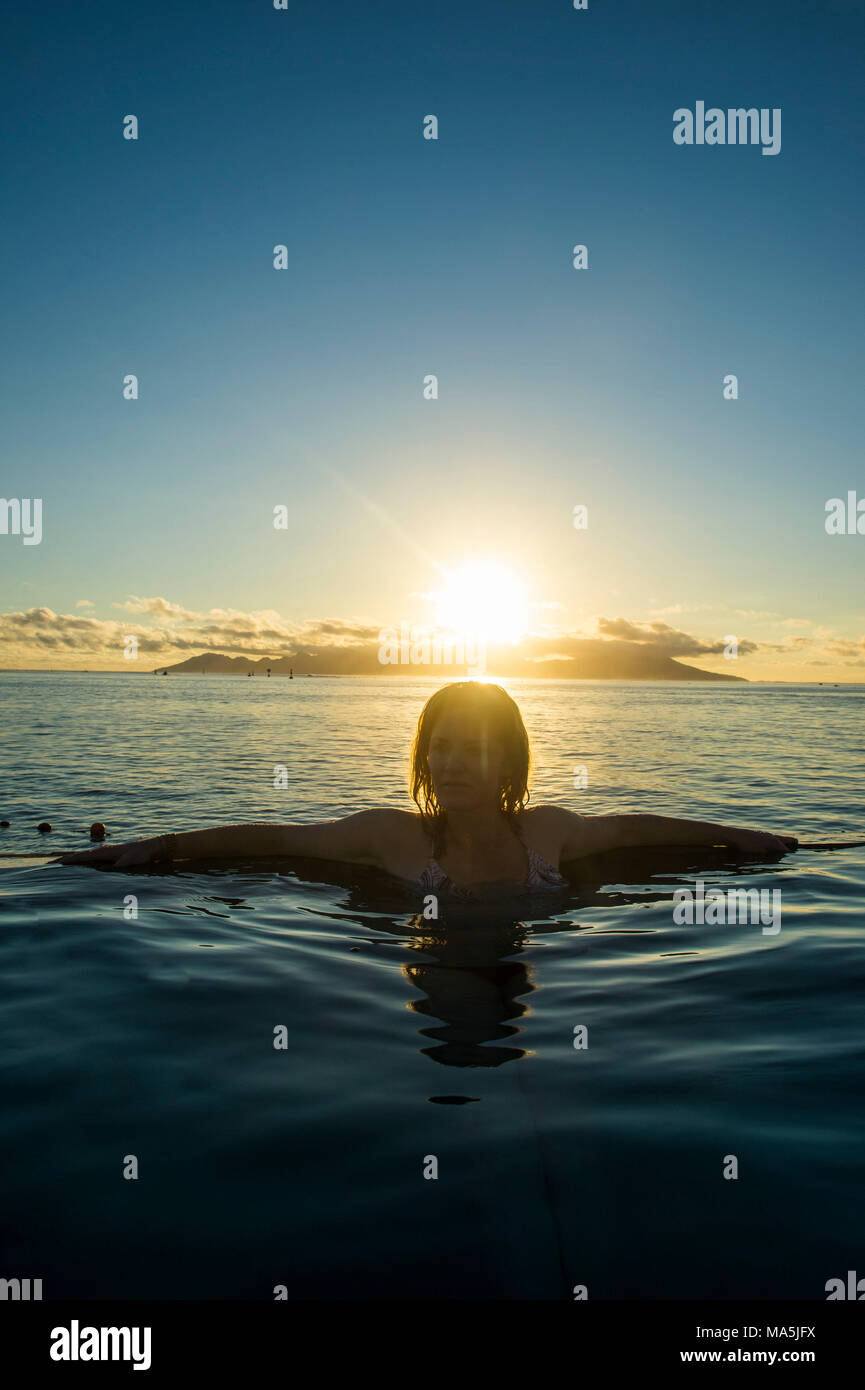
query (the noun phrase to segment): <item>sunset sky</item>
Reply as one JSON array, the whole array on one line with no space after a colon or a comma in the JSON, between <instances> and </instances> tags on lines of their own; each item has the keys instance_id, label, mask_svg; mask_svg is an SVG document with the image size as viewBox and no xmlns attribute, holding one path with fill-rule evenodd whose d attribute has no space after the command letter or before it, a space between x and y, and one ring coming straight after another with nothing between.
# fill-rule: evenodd
<instances>
[{"instance_id":1,"label":"sunset sky","mask_svg":"<svg viewBox=\"0 0 865 1390\"><path fill-rule=\"evenodd\" d=\"M865 490L863 362L861 12L846 4L783 4L595 3L581 13L565 2L289 3L285 12L263 3L131 7L36 7L7 17L7 49L31 52L31 64L1 66L7 118L1 495L43 499L42 543L0 534L0 667L131 668L121 649L126 633L143 638L142 669L207 650L277 656L295 643L368 642L376 629L434 622L449 584L457 612L473 595L452 573L481 562L514 587L505 610L524 603L521 627L539 639L590 636L649 643L702 668L731 672L717 645L733 633L745 647L734 673L753 680L865 680L865 535L826 535L826 501ZM675 146L672 112L700 101L720 107L782 108L782 148ZM739 400L722 398L725 374L738 375ZM126 374L138 375L140 399L122 398ZM141 122L137 142L121 136L128 113ZM588 270L572 268L575 244L588 246ZM427 114L439 117L439 140L422 138ZM288 246L289 269L273 269L275 245ZM439 400L423 399L426 375L438 376ZM575 505L588 506L588 529L574 529ZM272 525L278 505L288 506L288 529Z\"/></svg>"}]
</instances>

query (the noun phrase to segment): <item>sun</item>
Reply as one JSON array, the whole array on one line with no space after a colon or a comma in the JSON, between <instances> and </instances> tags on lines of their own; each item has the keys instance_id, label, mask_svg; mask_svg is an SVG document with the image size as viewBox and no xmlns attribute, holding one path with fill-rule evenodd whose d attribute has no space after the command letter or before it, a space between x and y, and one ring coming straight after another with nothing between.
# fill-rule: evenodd
<instances>
[{"instance_id":1,"label":"sun","mask_svg":"<svg viewBox=\"0 0 865 1390\"><path fill-rule=\"evenodd\" d=\"M444 585L434 596L437 602L436 620L437 625L464 637L485 642L517 642L527 629L528 607L525 586L519 576L507 566L482 560L464 563L452 570L447 571Z\"/></svg>"}]
</instances>

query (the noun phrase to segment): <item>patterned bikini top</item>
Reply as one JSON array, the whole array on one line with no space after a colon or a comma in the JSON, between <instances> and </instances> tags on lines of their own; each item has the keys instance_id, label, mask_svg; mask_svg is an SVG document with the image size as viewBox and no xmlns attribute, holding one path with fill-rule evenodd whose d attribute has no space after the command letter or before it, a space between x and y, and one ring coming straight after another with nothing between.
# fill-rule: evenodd
<instances>
[{"instance_id":1,"label":"patterned bikini top","mask_svg":"<svg viewBox=\"0 0 865 1390\"><path fill-rule=\"evenodd\" d=\"M568 886L568 881L542 856L526 845L528 860L527 874L522 887L522 891L546 892ZM430 858L419 880L421 888L425 891L448 895L454 897L470 899L475 896L472 890L457 887L434 858ZM520 887L515 885L516 890L520 892Z\"/></svg>"}]
</instances>

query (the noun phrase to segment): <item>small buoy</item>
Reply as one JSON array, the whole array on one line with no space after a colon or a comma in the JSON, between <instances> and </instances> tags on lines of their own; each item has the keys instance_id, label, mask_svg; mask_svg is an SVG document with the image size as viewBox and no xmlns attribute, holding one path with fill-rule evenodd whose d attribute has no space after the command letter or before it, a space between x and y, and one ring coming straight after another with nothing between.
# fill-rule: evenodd
<instances>
[{"instance_id":1,"label":"small buoy","mask_svg":"<svg viewBox=\"0 0 865 1390\"><path fill-rule=\"evenodd\" d=\"M90 828L90 837L94 840L100 840L105 838L107 832L104 824L100 822L94 822Z\"/></svg>"},{"instance_id":2,"label":"small buoy","mask_svg":"<svg viewBox=\"0 0 865 1390\"><path fill-rule=\"evenodd\" d=\"M46 833L52 831L52 826L48 821L43 821L36 827L39 832Z\"/></svg>"},{"instance_id":3,"label":"small buoy","mask_svg":"<svg viewBox=\"0 0 865 1390\"><path fill-rule=\"evenodd\" d=\"M0 828L9 828L11 823L7 820L2 820L0 823Z\"/></svg>"}]
</instances>

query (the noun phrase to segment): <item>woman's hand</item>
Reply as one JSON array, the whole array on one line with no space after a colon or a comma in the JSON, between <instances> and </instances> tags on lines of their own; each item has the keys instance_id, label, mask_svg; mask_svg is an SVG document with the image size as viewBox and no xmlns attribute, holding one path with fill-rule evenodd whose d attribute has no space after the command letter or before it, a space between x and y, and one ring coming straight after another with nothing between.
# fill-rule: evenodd
<instances>
[{"instance_id":1,"label":"woman's hand","mask_svg":"<svg viewBox=\"0 0 865 1390\"><path fill-rule=\"evenodd\" d=\"M153 863L169 859L166 837L160 836L144 840L127 842L116 845L104 845L91 850L61 855L55 862L62 864L108 865L118 868L123 868Z\"/></svg>"},{"instance_id":2,"label":"woman's hand","mask_svg":"<svg viewBox=\"0 0 865 1390\"><path fill-rule=\"evenodd\" d=\"M783 855L796 850L799 843L796 837L779 835L755 830L732 827L722 827L723 844L744 852L766 853Z\"/></svg>"}]
</instances>

